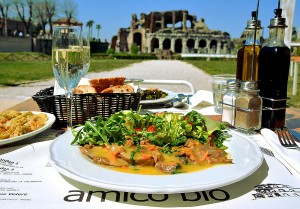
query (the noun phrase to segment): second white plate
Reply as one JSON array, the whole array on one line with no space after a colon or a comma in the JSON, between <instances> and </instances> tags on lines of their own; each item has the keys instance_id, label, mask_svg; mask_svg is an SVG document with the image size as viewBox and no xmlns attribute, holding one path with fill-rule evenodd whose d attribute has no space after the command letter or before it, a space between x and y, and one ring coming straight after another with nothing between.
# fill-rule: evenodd
<instances>
[{"instance_id":1,"label":"second white plate","mask_svg":"<svg viewBox=\"0 0 300 209\"><path fill-rule=\"evenodd\" d=\"M158 99L154 100L142 100L141 99L140 104L153 104L166 103L170 102L175 99L176 95L174 92L162 89L158 89L168 94L165 98Z\"/></svg>"},{"instance_id":2,"label":"second white plate","mask_svg":"<svg viewBox=\"0 0 300 209\"><path fill-rule=\"evenodd\" d=\"M0 140L0 146L3 145L16 142L18 141L27 139L32 137L46 130L52 126L56 119L54 115L49 113L43 112L42 112L30 111L35 114L42 113L46 114L48 118L48 120L44 126L34 131L27 133L23 135L18 136L6 139L4 139ZM21 111L24 112L28 112L26 111Z\"/></svg>"}]
</instances>

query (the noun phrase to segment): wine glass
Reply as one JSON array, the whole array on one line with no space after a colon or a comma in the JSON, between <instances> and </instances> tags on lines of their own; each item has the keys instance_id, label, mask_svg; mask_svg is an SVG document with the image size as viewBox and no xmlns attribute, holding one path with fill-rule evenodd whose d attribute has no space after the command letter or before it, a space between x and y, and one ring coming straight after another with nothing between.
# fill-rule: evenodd
<instances>
[{"instance_id":1,"label":"wine glass","mask_svg":"<svg viewBox=\"0 0 300 209\"><path fill-rule=\"evenodd\" d=\"M84 70L83 72L85 75L88 70L90 66L90 41L89 34L87 33L82 33L82 37L83 53L83 70Z\"/></svg>"},{"instance_id":2,"label":"wine glass","mask_svg":"<svg viewBox=\"0 0 300 209\"><path fill-rule=\"evenodd\" d=\"M83 47L82 42L81 31L80 27L76 26L59 26L54 29L52 40L52 62L53 72L56 79L60 87L64 89L67 102L67 112L68 130L72 129L72 107L73 91L79 83L81 78L85 75L87 70L84 69L83 58Z\"/></svg>"}]
</instances>

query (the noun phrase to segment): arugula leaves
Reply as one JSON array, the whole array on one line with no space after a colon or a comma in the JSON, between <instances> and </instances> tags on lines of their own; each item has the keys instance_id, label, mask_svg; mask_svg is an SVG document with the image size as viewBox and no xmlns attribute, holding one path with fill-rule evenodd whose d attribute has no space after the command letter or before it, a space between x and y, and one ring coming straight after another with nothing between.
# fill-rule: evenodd
<instances>
[{"instance_id":1,"label":"arugula leaves","mask_svg":"<svg viewBox=\"0 0 300 209\"><path fill-rule=\"evenodd\" d=\"M85 145L90 143L97 145L116 143L120 145L125 143L127 137L129 137L133 139L136 145L138 145L140 140L150 140L151 143L162 147L170 146L179 146L184 144L189 137L198 140L204 145L210 137L214 137L212 139L217 147L226 149L222 142L229 136L226 133L226 125L206 118L196 111L191 111L185 115L164 112L160 113L140 115L139 113L127 110L118 112L112 115L106 120L101 117L96 117L82 125L81 124L82 129L74 129L73 133L75 137L71 144Z\"/></svg>"}]
</instances>

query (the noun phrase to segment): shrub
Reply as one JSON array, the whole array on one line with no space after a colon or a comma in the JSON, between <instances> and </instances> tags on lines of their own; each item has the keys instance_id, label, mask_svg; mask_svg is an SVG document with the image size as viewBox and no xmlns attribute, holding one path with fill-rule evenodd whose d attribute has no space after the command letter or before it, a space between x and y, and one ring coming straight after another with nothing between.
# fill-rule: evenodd
<instances>
[{"instance_id":1,"label":"shrub","mask_svg":"<svg viewBox=\"0 0 300 209\"><path fill-rule=\"evenodd\" d=\"M114 49L110 48L108 50L107 48L106 54L115 54L115 53Z\"/></svg>"},{"instance_id":2,"label":"shrub","mask_svg":"<svg viewBox=\"0 0 300 209\"><path fill-rule=\"evenodd\" d=\"M138 54L139 50L139 46L135 43L133 43L131 47L131 53L134 54Z\"/></svg>"}]
</instances>

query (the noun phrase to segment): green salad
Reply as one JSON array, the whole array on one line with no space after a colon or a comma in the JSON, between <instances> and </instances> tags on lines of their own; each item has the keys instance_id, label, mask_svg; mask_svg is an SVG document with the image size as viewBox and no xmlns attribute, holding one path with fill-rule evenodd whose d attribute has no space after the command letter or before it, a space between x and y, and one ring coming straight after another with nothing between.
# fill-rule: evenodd
<instances>
[{"instance_id":1,"label":"green salad","mask_svg":"<svg viewBox=\"0 0 300 209\"><path fill-rule=\"evenodd\" d=\"M140 140L149 140L152 144L163 147L168 147L184 145L189 138L191 138L199 141L203 144L212 143L217 147L223 149L228 148L222 144L229 136L227 132L227 128L225 124L210 119L195 111L192 111L184 115L177 113L171 113L165 112L149 114L139 114L139 112L125 110L118 112L112 115L106 120L100 116L88 121L79 128L72 130L75 137L71 144L76 144L82 146L86 144L100 145L117 143L115 144L123 145L128 137L133 138L135 144L139 144Z\"/></svg>"},{"instance_id":2,"label":"green salad","mask_svg":"<svg viewBox=\"0 0 300 209\"><path fill-rule=\"evenodd\" d=\"M165 92L161 90L154 88L150 88L148 89L142 90L141 93L141 100L155 100L164 98L168 96L168 93Z\"/></svg>"}]
</instances>

